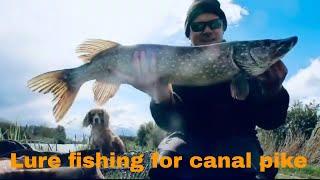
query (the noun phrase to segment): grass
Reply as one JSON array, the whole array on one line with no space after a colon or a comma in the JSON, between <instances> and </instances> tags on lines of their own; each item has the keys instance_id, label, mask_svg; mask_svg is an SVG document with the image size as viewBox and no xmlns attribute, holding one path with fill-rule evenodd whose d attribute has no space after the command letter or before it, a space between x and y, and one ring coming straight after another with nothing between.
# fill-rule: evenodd
<instances>
[{"instance_id":1,"label":"grass","mask_svg":"<svg viewBox=\"0 0 320 180\"><path fill-rule=\"evenodd\" d=\"M27 142L26 133L24 132L22 132L21 126L18 125L17 122L14 124L10 124L9 128L7 129L0 128L0 140L4 140L5 138L5 136L9 139L17 141L26 143Z\"/></svg>"},{"instance_id":2,"label":"grass","mask_svg":"<svg viewBox=\"0 0 320 180\"><path fill-rule=\"evenodd\" d=\"M320 180L320 168L319 166L315 166L309 165L307 167L299 169L300 168L284 168L279 170L279 173L282 174L294 176L297 176L303 178L319 178Z\"/></svg>"},{"instance_id":3,"label":"grass","mask_svg":"<svg viewBox=\"0 0 320 180\"><path fill-rule=\"evenodd\" d=\"M119 169L113 168L101 169L101 170L103 174L106 179L149 179L148 174L150 167L150 159L151 151L139 151L141 152L135 151L130 151L132 152L127 152L126 155L127 156L131 159L134 156L138 156L142 154L144 154L143 157L143 162L135 164L135 166L141 166L143 167L143 171L141 172L135 173L137 172L131 172L129 168L123 168ZM132 164L128 166L133 166L133 164Z\"/></svg>"},{"instance_id":4,"label":"grass","mask_svg":"<svg viewBox=\"0 0 320 180\"><path fill-rule=\"evenodd\" d=\"M287 134L282 144L278 145L275 143L276 137L273 132L265 132L259 136L261 143L265 146L264 149L268 149L271 152L275 151L280 152L281 149L283 153L284 152L294 155L301 154L307 156L310 164L306 167L301 169L296 168L292 169L288 168L280 169L277 178L287 178L291 179L306 178L316 178L320 179L320 158L319 154L320 140L320 121L314 129L309 139L306 138L300 134ZM150 156L150 152L156 150L150 146L141 146L137 144L136 138L132 137L121 137L126 145L127 151L126 155L131 156L143 153L145 155L143 165L145 169L140 173L136 173L130 172L130 169L123 168L119 169L107 168L109 169L101 169L106 179L112 178L119 179L143 179L148 178L148 173L150 166L150 161L149 163ZM11 125L6 128L0 128L0 140L9 139L17 141L23 143L28 143L30 139L27 138L26 131L16 123ZM88 149L88 144L82 144L77 146L77 150L81 150ZM43 141L46 138L42 138Z\"/></svg>"}]
</instances>

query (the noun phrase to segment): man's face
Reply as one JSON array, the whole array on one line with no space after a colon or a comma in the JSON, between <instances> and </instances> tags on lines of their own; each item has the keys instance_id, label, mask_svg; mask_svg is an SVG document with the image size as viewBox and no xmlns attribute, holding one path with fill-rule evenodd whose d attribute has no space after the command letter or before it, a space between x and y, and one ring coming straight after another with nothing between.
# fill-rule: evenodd
<instances>
[{"instance_id":1,"label":"man's face","mask_svg":"<svg viewBox=\"0 0 320 180\"><path fill-rule=\"evenodd\" d=\"M190 39L193 45L204 45L221 42L223 39L223 33L224 33L222 24L221 27L212 29L207 25L206 25L204 30L203 31L195 32L190 26ZM204 13L200 15L191 23L206 22L212 21L218 19L220 18L214 14L210 13Z\"/></svg>"}]
</instances>

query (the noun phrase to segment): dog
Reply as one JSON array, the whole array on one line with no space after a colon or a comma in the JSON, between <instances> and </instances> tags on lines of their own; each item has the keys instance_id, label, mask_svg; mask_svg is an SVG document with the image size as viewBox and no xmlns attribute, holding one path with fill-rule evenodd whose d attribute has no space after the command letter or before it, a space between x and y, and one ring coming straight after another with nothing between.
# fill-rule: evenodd
<instances>
[{"instance_id":1,"label":"dog","mask_svg":"<svg viewBox=\"0 0 320 180\"><path fill-rule=\"evenodd\" d=\"M109 127L109 114L103 109L91 109L86 115L83 121L83 126L87 128L90 124L92 128L91 131L91 145L95 148L99 148L101 153L104 154L110 154L110 152L114 152L116 154L123 154L125 151L125 146L123 142L120 138L120 137L114 134Z\"/></svg>"}]
</instances>

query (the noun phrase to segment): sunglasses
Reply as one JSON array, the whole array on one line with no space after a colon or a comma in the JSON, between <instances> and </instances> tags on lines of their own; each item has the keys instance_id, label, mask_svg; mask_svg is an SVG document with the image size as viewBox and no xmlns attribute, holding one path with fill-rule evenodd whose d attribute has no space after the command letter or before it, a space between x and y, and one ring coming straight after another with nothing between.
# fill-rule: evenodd
<instances>
[{"instance_id":1,"label":"sunglasses","mask_svg":"<svg viewBox=\"0 0 320 180\"><path fill-rule=\"evenodd\" d=\"M205 22L194 22L190 24L192 25L190 25L193 32L201 32L205 30L206 26L207 26L212 30L219 28L223 27L222 26L222 22L223 23L221 19L216 19L214 20L213 20Z\"/></svg>"}]
</instances>

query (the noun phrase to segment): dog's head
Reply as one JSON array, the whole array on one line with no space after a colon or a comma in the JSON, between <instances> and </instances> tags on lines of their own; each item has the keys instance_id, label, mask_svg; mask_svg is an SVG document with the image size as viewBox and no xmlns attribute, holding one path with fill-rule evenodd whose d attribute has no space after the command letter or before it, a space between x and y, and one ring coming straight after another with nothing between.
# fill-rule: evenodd
<instances>
[{"instance_id":1,"label":"dog's head","mask_svg":"<svg viewBox=\"0 0 320 180\"><path fill-rule=\"evenodd\" d=\"M89 125L96 126L100 126L109 127L109 116L107 112L105 110L101 109L91 109L86 115L83 121L83 125L84 127L88 127Z\"/></svg>"}]
</instances>

